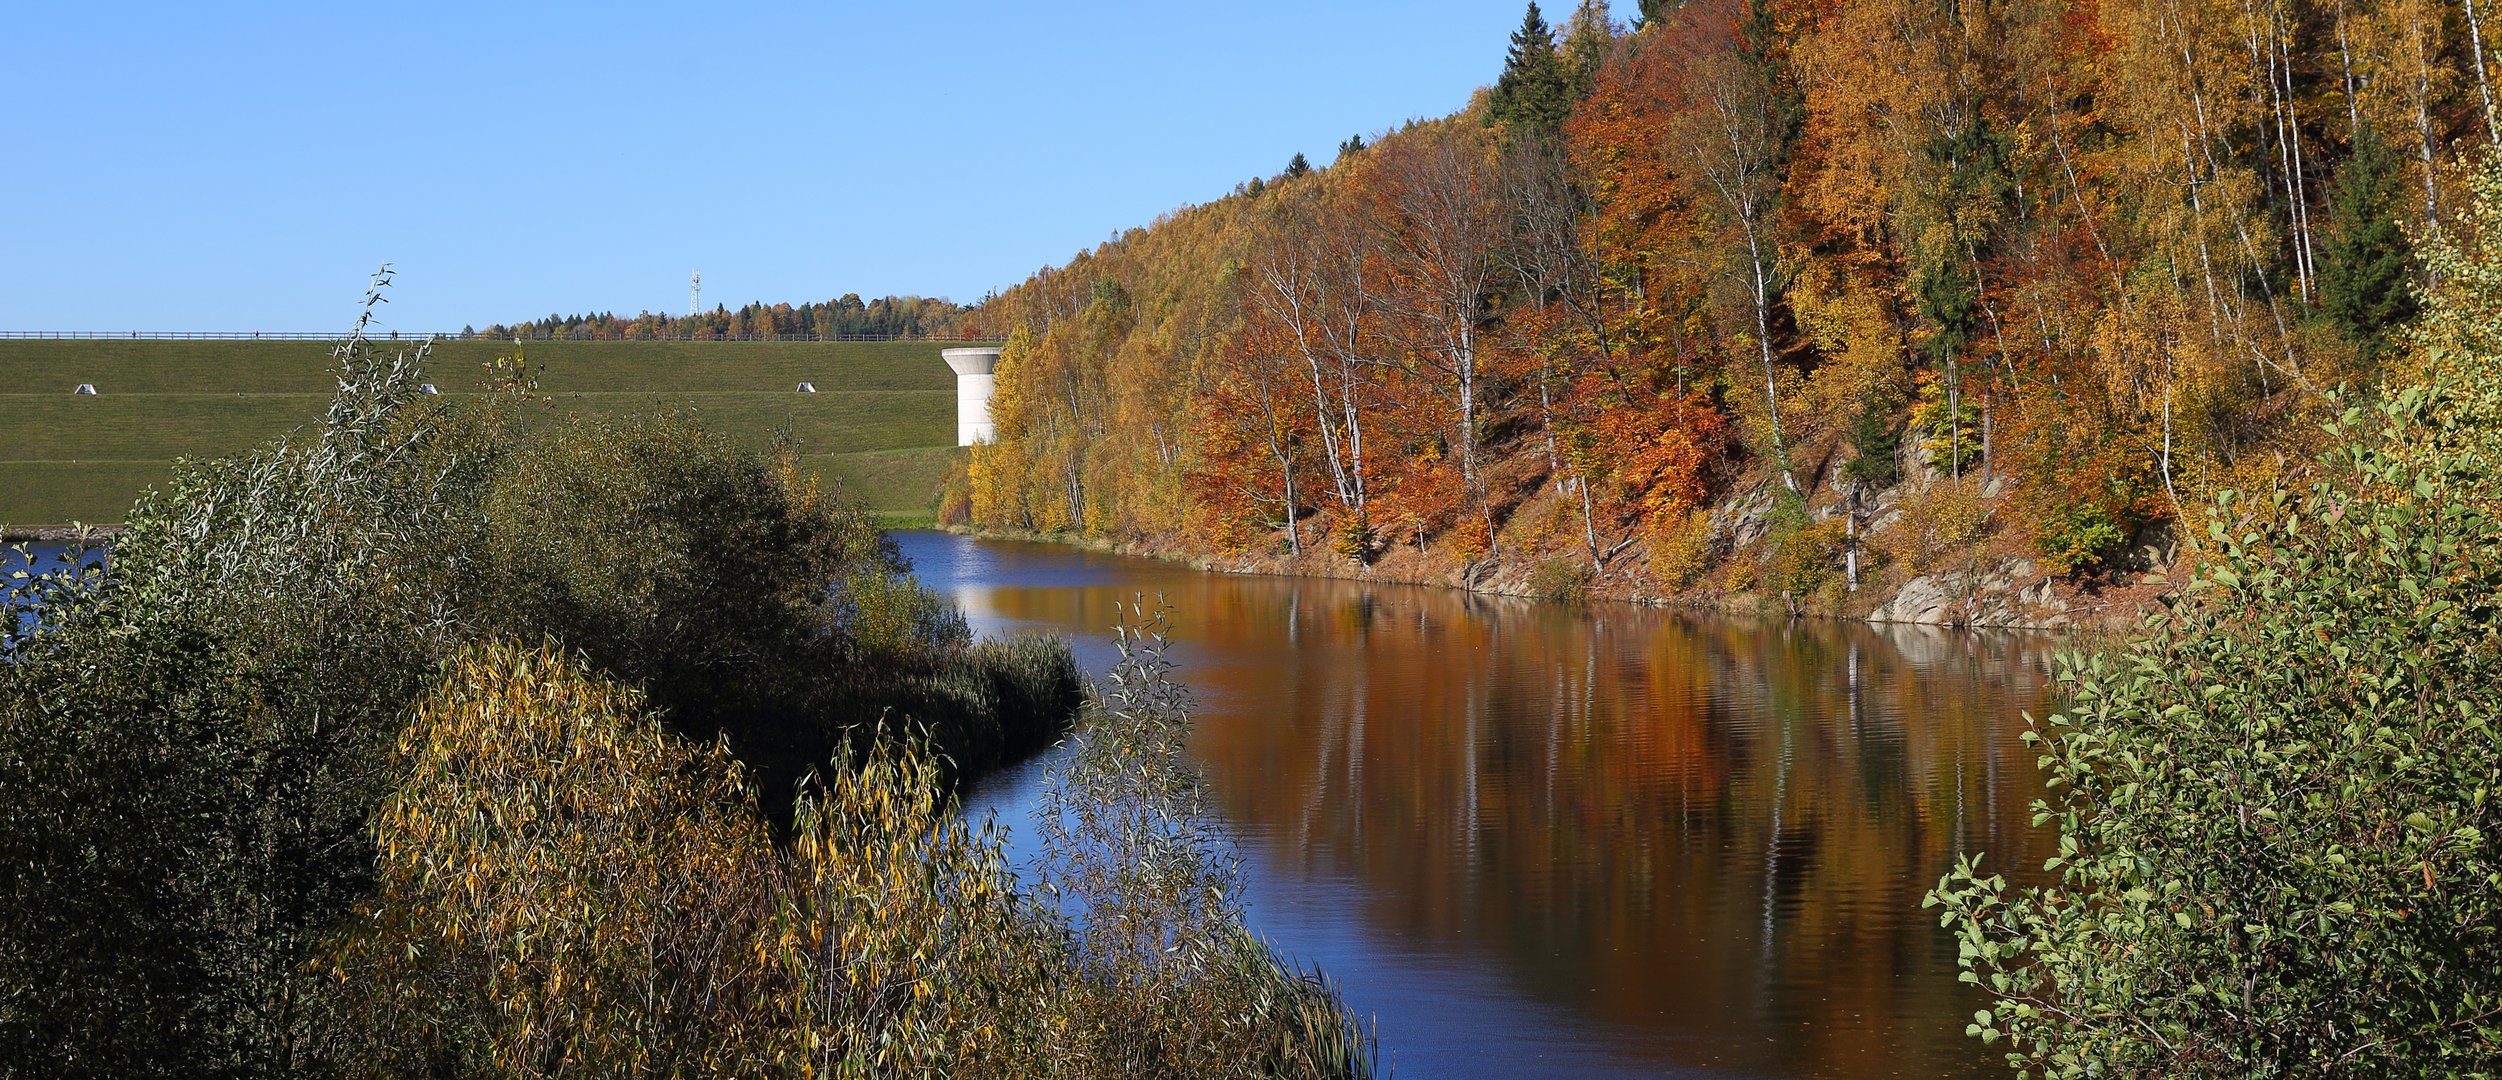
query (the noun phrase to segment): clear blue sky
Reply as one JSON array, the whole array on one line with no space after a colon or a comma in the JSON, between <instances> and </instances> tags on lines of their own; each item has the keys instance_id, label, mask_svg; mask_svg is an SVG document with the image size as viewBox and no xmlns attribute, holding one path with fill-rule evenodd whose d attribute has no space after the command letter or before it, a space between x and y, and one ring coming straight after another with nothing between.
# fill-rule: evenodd
<instances>
[{"instance_id":1,"label":"clear blue sky","mask_svg":"<svg viewBox=\"0 0 2502 1080\"><path fill-rule=\"evenodd\" d=\"M347 323L367 270L387 259L400 271L389 325L416 332L580 310L684 310L689 269L703 270L706 305L911 292L971 301L1155 215L1275 172L1298 150L1324 163L1344 137L1454 110L1498 72L1521 0L1234 3L479 3L404 0L378 4L31 3L12 6L0 81L0 330L324 330Z\"/></svg>"}]
</instances>

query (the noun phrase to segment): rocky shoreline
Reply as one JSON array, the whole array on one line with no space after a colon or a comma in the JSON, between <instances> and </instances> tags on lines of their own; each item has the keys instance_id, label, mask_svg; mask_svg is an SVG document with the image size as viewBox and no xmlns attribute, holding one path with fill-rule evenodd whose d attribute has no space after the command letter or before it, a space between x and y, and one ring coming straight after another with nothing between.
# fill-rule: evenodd
<instances>
[{"instance_id":1,"label":"rocky shoreline","mask_svg":"<svg viewBox=\"0 0 2502 1080\"><path fill-rule=\"evenodd\" d=\"M1452 588L1479 594L1537 599L1588 599L1728 614L1783 616L1955 628L2101 632L2127 628L2155 608L2170 589L2159 574L2140 574L2092 588L2055 578L2021 555L1974 551L1956 565L1913 576L1896 584L1870 583L1841 607L1809 607L1757 592L1697 589L1668 593L1627 581L1631 574L1614 573L1589 581L1576 597L1556 597L1538 585L1538 564L1518 559L1490 558L1456 568L1428 568L1386 559L1367 567L1336 557L1225 556L1193 551L1173 543L951 526L943 531L976 538L1055 544L1179 564L1214 573L1337 579Z\"/></svg>"},{"instance_id":2,"label":"rocky shoreline","mask_svg":"<svg viewBox=\"0 0 2502 1080\"><path fill-rule=\"evenodd\" d=\"M91 543L107 541L124 530L122 525L104 526L61 526L0 528L0 543Z\"/></svg>"},{"instance_id":3,"label":"rocky shoreline","mask_svg":"<svg viewBox=\"0 0 2502 1080\"><path fill-rule=\"evenodd\" d=\"M1649 568L1649 544L1626 542L1593 573L1584 554L1526 554L1520 545L1463 564L1435 552L1392 543L1366 564L1307 544L1303 553L1213 552L1185 537L1106 538L953 525L946 530L967 536L1059 544L1186 565L1212 572L1324 578L1438 586L1489 595L1566 600L1593 599L1711 612L1950 627L2097 632L2125 630L2156 609L2172 589L2165 574L2176 555L2167 532L2143 537L2098 574L2066 578L2046 571L2016 530L1999 525L2015 481L2005 476L1952 481L1920 459L1905 461L1905 479L1880 491L1860 493L1857 542L1871 555L1855 590L1835 581L1807 597L1783 595L1769 577L1776 509L1783 497L1769 477L1756 477L1709 510L1706 549L1711 568L1683 589L1665 588ZM1875 558L1922 528L1911 519L1950 482L1976 517L1968 532L1907 557ZM1808 519L1839 534L1847 498L1830 468L1816 468L1806 502ZM1518 511L1523 518L1551 511L1533 500Z\"/></svg>"}]
</instances>

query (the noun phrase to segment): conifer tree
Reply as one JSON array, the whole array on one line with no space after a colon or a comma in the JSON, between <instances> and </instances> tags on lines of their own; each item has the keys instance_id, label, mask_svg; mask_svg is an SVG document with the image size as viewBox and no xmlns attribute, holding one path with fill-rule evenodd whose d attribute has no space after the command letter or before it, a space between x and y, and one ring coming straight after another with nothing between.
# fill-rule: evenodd
<instances>
[{"instance_id":1,"label":"conifer tree","mask_svg":"<svg viewBox=\"0 0 2502 1080\"><path fill-rule=\"evenodd\" d=\"M1284 171L1284 176L1288 179L1297 179L1309 174L1312 170L1307 158L1303 153L1297 152L1291 158Z\"/></svg>"},{"instance_id":2,"label":"conifer tree","mask_svg":"<svg viewBox=\"0 0 2502 1080\"><path fill-rule=\"evenodd\" d=\"M1576 101L1587 97L1595 87L1598 72L1616 35L1617 29L1612 20L1607 0L1581 0L1569 22L1561 54L1566 71L1571 98Z\"/></svg>"},{"instance_id":3,"label":"conifer tree","mask_svg":"<svg viewBox=\"0 0 2502 1080\"><path fill-rule=\"evenodd\" d=\"M1367 148L1367 144L1362 135L1356 133L1341 143L1338 149L1338 160L1342 161Z\"/></svg>"},{"instance_id":4,"label":"conifer tree","mask_svg":"<svg viewBox=\"0 0 2502 1080\"><path fill-rule=\"evenodd\" d=\"M1551 31L1535 1L1528 5L1521 28L1512 34L1505 67L1491 95L1488 123L1549 136L1559 131L1574 99L1570 78Z\"/></svg>"},{"instance_id":5,"label":"conifer tree","mask_svg":"<svg viewBox=\"0 0 2502 1080\"><path fill-rule=\"evenodd\" d=\"M2394 330L2414 315L2417 303L2411 287L2414 274L2412 249L2394 214L2401 181L2396 155L2367 127L2359 131L2354 153L2338 174L2330 189L2331 233L2322 249L2319 272L2323 312L2356 348L2375 360L2389 352Z\"/></svg>"}]
</instances>

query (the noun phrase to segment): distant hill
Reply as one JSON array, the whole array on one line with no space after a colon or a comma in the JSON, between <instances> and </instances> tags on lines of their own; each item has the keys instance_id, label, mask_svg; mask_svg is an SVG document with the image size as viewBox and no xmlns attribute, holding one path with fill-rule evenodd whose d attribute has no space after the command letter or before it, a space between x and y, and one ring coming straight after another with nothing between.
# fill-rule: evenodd
<instances>
[{"instance_id":1,"label":"distant hill","mask_svg":"<svg viewBox=\"0 0 2502 1080\"><path fill-rule=\"evenodd\" d=\"M7 340L0 345L0 524L13 527L118 522L139 491L170 476L175 457L233 455L318 418L334 388L327 370L329 346L319 342ZM827 343L664 341L544 341L525 344L524 355L561 408L603 413L665 404L694 406L719 430L762 446L779 429L799 438L809 467L899 525L927 520L955 450L953 377L937 356L941 343L928 341ZM509 338L450 341L437 345L428 375L449 396L479 392L483 365L514 348ZM98 396L72 396L82 382L97 386ZM816 395L794 392L802 380L816 385Z\"/></svg>"}]
</instances>

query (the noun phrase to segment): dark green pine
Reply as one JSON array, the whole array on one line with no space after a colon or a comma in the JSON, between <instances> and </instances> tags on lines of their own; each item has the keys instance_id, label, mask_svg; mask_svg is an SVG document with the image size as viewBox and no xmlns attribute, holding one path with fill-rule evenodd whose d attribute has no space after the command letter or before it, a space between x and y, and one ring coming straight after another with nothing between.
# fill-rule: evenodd
<instances>
[{"instance_id":1,"label":"dark green pine","mask_svg":"<svg viewBox=\"0 0 2502 1080\"><path fill-rule=\"evenodd\" d=\"M2385 356L2392 346L2394 332L2415 314L2417 304L2413 286L2415 271L2412 248L2393 212L2400 181L2398 159L2384 143L2366 129L2358 139L2354 153L2336 176L2329 193L2331 230L2319 254L2320 310L2361 353L2375 359Z\"/></svg>"},{"instance_id":2,"label":"dark green pine","mask_svg":"<svg viewBox=\"0 0 2502 1080\"><path fill-rule=\"evenodd\" d=\"M1521 28L1512 34L1505 66L1489 101L1488 123L1549 136L1559 131L1572 105L1571 77L1556 47L1553 32L1534 1L1528 5Z\"/></svg>"}]
</instances>

